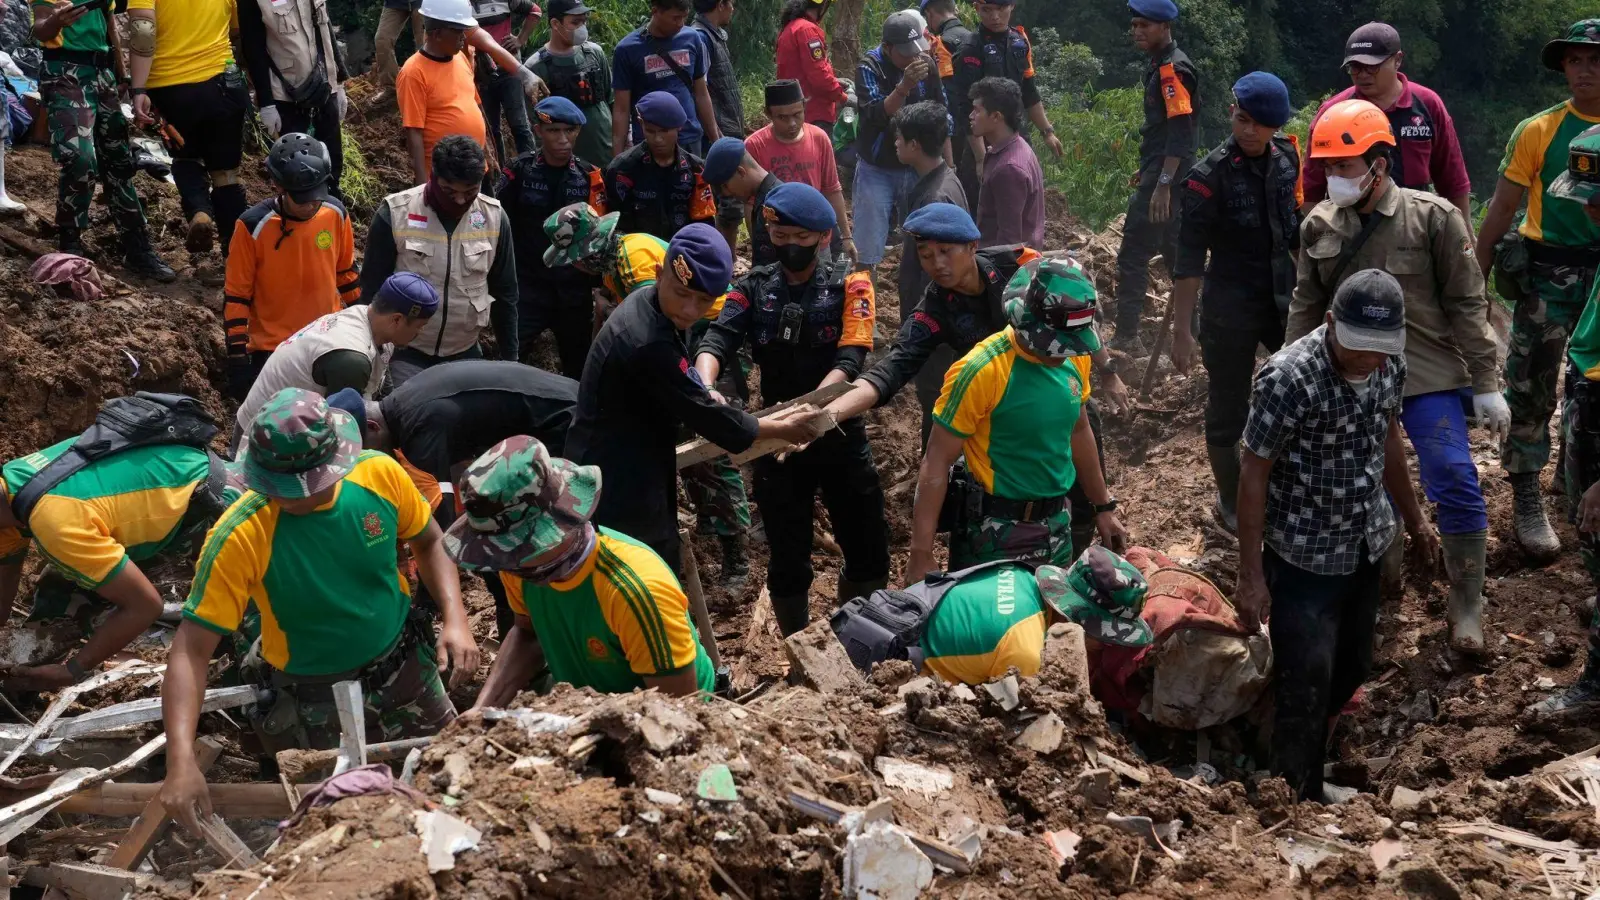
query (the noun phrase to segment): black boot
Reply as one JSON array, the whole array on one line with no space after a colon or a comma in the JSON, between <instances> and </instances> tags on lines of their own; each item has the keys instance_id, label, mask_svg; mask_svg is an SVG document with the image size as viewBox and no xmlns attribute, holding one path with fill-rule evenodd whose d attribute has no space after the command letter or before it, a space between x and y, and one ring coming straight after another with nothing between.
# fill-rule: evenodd
<instances>
[{"instance_id":1,"label":"black boot","mask_svg":"<svg viewBox=\"0 0 1600 900\"><path fill-rule=\"evenodd\" d=\"M725 589L736 592L744 587L749 575L749 565L744 534L718 536L722 551L722 577Z\"/></svg>"},{"instance_id":2,"label":"black boot","mask_svg":"<svg viewBox=\"0 0 1600 900\"><path fill-rule=\"evenodd\" d=\"M1219 524L1230 534L1236 533L1237 525L1236 502L1240 478L1241 466L1237 450L1234 446L1215 446L1207 444L1207 452L1218 494L1213 513Z\"/></svg>"},{"instance_id":3,"label":"black boot","mask_svg":"<svg viewBox=\"0 0 1600 900\"><path fill-rule=\"evenodd\" d=\"M859 582L847 580L842 577L838 580L836 597L838 605L842 605L853 599L866 597L878 590L886 588L888 583L888 579L886 575L882 578Z\"/></svg>"},{"instance_id":4,"label":"black boot","mask_svg":"<svg viewBox=\"0 0 1600 900\"><path fill-rule=\"evenodd\" d=\"M73 225L58 225L57 248L59 252L71 254L84 257L88 256L87 247L83 244L81 231Z\"/></svg>"},{"instance_id":5,"label":"black boot","mask_svg":"<svg viewBox=\"0 0 1600 900\"><path fill-rule=\"evenodd\" d=\"M147 230L128 231L123 234L124 266L129 272L163 283L170 283L176 281L178 276L174 270L164 262L151 246Z\"/></svg>"},{"instance_id":6,"label":"black boot","mask_svg":"<svg viewBox=\"0 0 1600 900\"><path fill-rule=\"evenodd\" d=\"M786 595L771 594L774 615L781 634L785 638L806 628L810 620L808 591L802 593Z\"/></svg>"},{"instance_id":7,"label":"black boot","mask_svg":"<svg viewBox=\"0 0 1600 900\"><path fill-rule=\"evenodd\" d=\"M1591 721L1600 716L1600 676L1594 675L1593 666L1587 666L1583 674L1575 684L1563 691L1526 708L1525 713L1532 724L1546 725L1571 723L1581 719Z\"/></svg>"}]
</instances>

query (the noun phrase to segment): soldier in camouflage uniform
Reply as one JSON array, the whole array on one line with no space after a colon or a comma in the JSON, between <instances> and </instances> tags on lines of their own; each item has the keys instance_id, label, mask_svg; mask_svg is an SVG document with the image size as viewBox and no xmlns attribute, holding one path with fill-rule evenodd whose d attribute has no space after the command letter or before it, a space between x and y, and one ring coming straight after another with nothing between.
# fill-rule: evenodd
<instances>
[{"instance_id":1,"label":"soldier in camouflage uniform","mask_svg":"<svg viewBox=\"0 0 1600 900\"><path fill-rule=\"evenodd\" d=\"M239 628L252 601L261 612L261 635L241 667L271 694L246 712L265 751L333 748L340 742L331 686L345 680L362 684L369 742L434 733L456 716L440 674L449 669L451 688L467 682L478 666L478 652L462 605L458 571L445 553L443 537L427 503L400 465L380 452L363 452L358 423L314 392L289 387L273 396L258 414L240 452L239 471L251 490L225 512L207 539L171 653L163 693L168 737L168 780L162 796L172 814L183 821L206 796L204 779L193 759L193 742L210 658L221 639ZM396 565L402 542L409 549L438 608L443 630L435 641L428 616L414 614L408 581Z\"/></svg>"},{"instance_id":2,"label":"soldier in camouflage uniform","mask_svg":"<svg viewBox=\"0 0 1600 900\"><path fill-rule=\"evenodd\" d=\"M1512 482L1515 498L1514 531L1519 543L1537 560L1553 560L1561 546L1543 508L1539 477L1550 456L1550 426L1566 343L1585 308L1600 256L1600 227L1585 216L1580 205L1551 199L1550 187L1567 169L1569 143L1600 117L1600 83L1593 76L1600 63L1600 18L1573 23L1565 35L1546 44L1541 58L1546 68L1565 74L1571 98L1521 122L1508 142L1496 189L1479 233L1476 255L1486 277L1494 265L1496 287L1515 304L1506 373L1505 398L1512 414L1512 428L1502 447L1502 463ZM1527 213L1514 233L1506 232L1526 199Z\"/></svg>"},{"instance_id":3,"label":"soldier in camouflage uniform","mask_svg":"<svg viewBox=\"0 0 1600 900\"><path fill-rule=\"evenodd\" d=\"M129 82L123 69L121 44L107 4L76 5L69 0L33 0L34 36L44 46L40 85L45 102L53 154L61 168L56 215L60 251L87 256L81 237L89 225L89 212L96 182L101 180L120 231L125 267L132 273L170 284L177 275L154 251L150 242L147 223L132 181L136 172L127 119L121 109L121 88Z\"/></svg>"},{"instance_id":4,"label":"soldier in camouflage uniform","mask_svg":"<svg viewBox=\"0 0 1600 900\"><path fill-rule=\"evenodd\" d=\"M949 524L951 571L1001 558L1066 566L1073 560L1069 491L1081 478L1102 542L1115 552L1123 551L1127 537L1103 477L1093 433L1081 409L1089 394L1088 357L1101 348L1095 328L1096 294L1093 284L1074 260L1036 260L1021 267L1007 285L1004 304L1008 328L978 344L949 370L934 412L935 424L919 474L907 577L914 580L933 568L933 534ZM952 466L964 455L966 472L953 480L963 488L950 492Z\"/></svg>"}]
</instances>

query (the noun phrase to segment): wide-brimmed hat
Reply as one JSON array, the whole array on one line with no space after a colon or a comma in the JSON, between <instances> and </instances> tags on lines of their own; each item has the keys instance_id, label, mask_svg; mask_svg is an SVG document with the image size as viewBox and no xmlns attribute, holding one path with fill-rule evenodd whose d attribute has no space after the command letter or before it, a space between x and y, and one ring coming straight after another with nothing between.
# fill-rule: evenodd
<instances>
[{"instance_id":1,"label":"wide-brimmed hat","mask_svg":"<svg viewBox=\"0 0 1600 900\"><path fill-rule=\"evenodd\" d=\"M1564 71L1564 61L1566 50L1573 46L1593 46L1600 43L1600 19L1590 18L1573 23L1567 30L1564 36L1548 42L1543 49L1541 59L1547 69L1559 72Z\"/></svg>"},{"instance_id":2,"label":"wide-brimmed hat","mask_svg":"<svg viewBox=\"0 0 1600 900\"><path fill-rule=\"evenodd\" d=\"M557 210L546 219L543 228L551 243L542 257L546 266L552 268L575 263L602 252L609 246L620 218L620 213L600 214L586 203L575 203Z\"/></svg>"},{"instance_id":3,"label":"wide-brimmed hat","mask_svg":"<svg viewBox=\"0 0 1600 900\"><path fill-rule=\"evenodd\" d=\"M331 409L322 395L301 388L286 388L269 398L253 421L246 440L242 442L237 465L247 487L261 494L278 499L304 499L333 487L354 468L362 451L361 433L355 419L342 411Z\"/></svg>"},{"instance_id":4,"label":"wide-brimmed hat","mask_svg":"<svg viewBox=\"0 0 1600 900\"><path fill-rule=\"evenodd\" d=\"M470 465L457 488L465 514L450 527L444 537L446 551L461 567L475 571L512 571L530 568L539 557L561 546L590 521L601 494L601 473L598 467L581 465L551 456L541 441L526 435L509 438L487 451Z\"/></svg>"},{"instance_id":5,"label":"wide-brimmed hat","mask_svg":"<svg viewBox=\"0 0 1600 900\"><path fill-rule=\"evenodd\" d=\"M1004 295L1004 310L1022 348L1035 357L1057 360L1091 354L1099 350L1101 345L1095 327L1097 295L1094 285L1080 266L1072 259L1036 259L1019 268L1008 283Z\"/></svg>"},{"instance_id":6,"label":"wide-brimmed hat","mask_svg":"<svg viewBox=\"0 0 1600 900\"><path fill-rule=\"evenodd\" d=\"M1136 648L1147 646L1153 641L1153 633L1141 616L1148 588L1145 578L1133 564L1100 545L1091 546L1069 569L1041 565L1035 573L1042 599L1058 615L1083 627L1088 638L1105 643Z\"/></svg>"}]
</instances>

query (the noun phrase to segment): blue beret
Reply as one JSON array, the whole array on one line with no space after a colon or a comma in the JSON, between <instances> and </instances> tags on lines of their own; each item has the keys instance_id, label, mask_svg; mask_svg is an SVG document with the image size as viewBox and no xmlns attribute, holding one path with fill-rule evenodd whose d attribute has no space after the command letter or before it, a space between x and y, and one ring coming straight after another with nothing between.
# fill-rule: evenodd
<instances>
[{"instance_id":1,"label":"blue beret","mask_svg":"<svg viewBox=\"0 0 1600 900\"><path fill-rule=\"evenodd\" d=\"M687 121L686 113L677 98L663 90L644 94L635 104L635 110L642 121L657 127L670 129L683 127Z\"/></svg>"},{"instance_id":2,"label":"blue beret","mask_svg":"<svg viewBox=\"0 0 1600 900\"><path fill-rule=\"evenodd\" d=\"M950 243L970 243L980 240L981 234L969 213L959 206L948 203L932 203L918 210L909 216L902 226L904 231L913 235L916 239Z\"/></svg>"},{"instance_id":3,"label":"blue beret","mask_svg":"<svg viewBox=\"0 0 1600 900\"><path fill-rule=\"evenodd\" d=\"M1293 112L1287 87L1281 79L1271 73L1256 71L1241 77L1233 87L1234 98L1239 108L1260 124L1274 128L1282 127L1292 116Z\"/></svg>"},{"instance_id":4,"label":"blue beret","mask_svg":"<svg viewBox=\"0 0 1600 900\"><path fill-rule=\"evenodd\" d=\"M376 297L388 309L405 313L408 318L428 318L435 314L440 304L439 293L426 278L414 272L399 272L388 277L380 287Z\"/></svg>"},{"instance_id":5,"label":"blue beret","mask_svg":"<svg viewBox=\"0 0 1600 900\"><path fill-rule=\"evenodd\" d=\"M837 214L821 192L807 184L795 182L780 184L768 193L763 209L763 214L768 225L793 226L816 232L832 231L837 225Z\"/></svg>"},{"instance_id":6,"label":"blue beret","mask_svg":"<svg viewBox=\"0 0 1600 900\"><path fill-rule=\"evenodd\" d=\"M540 101L535 108L537 121L543 124L560 123L583 127L588 120L576 104L564 97L552 96Z\"/></svg>"},{"instance_id":7,"label":"blue beret","mask_svg":"<svg viewBox=\"0 0 1600 900\"><path fill-rule=\"evenodd\" d=\"M366 398L356 389L347 387L327 397L326 401L329 408L340 410L350 415L356 422L362 434L364 441L366 436Z\"/></svg>"},{"instance_id":8,"label":"blue beret","mask_svg":"<svg viewBox=\"0 0 1600 900\"><path fill-rule=\"evenodd\" d=\"M746 154L746 147L743 140L733 137L722 137L713 143L705 158L703 176L708 184L719 186L731 179L743 161Z\"/></svg>"},{"instance_id":9,"label":"blue beret","mask_svg":"<svg viewBox=\"0 0 1600 900\"><path fill-rule=\"evenodd\" d=\"M1130 0L1129 8L1133 15L1158 23L1166 23L1174 21L1179 17L1179 8L1173 0Z\"/></svg>"},{"instance_id":10,"label":"blue beret","mask_svg":"<svg viewBox=\"0 0 1600 900\"><path fill-rule=\"evenodd\" d=\"M678 231L669 244L665 263L686 287L718 297L728 292L733 272L733 257L725 239L713 226L703 223L692 223Z\"/></svg>"}]
</instances>

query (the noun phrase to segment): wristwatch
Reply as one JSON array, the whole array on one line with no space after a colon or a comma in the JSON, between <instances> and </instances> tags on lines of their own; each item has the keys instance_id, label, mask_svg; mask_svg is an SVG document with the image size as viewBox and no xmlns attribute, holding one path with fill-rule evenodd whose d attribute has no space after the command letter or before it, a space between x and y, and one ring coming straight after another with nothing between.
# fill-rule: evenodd
<instances>
[{"instance_id":1,"label":"wristwatch","mask_svg":"<svg viewBox=\"0 0 1600 900\"><path fill-rule=\"evenodd\" d=\"M83 682L87 677L85 669L75 654L64 663L65 667L73 679L74 684Z\"/></svg>"},{"instance_id":2,"label":"wristwatch","mask_svg":"<svg viewBox=\"0 0 1600 900\"><path fill-rule=\"evenodd\" d=\"M1174 180L1173 175L1162 171L1158 179L1158 184L1162 186L1170 186Z\"/></svg>"},{"instance_id":3,"label":"wristwatch","mask_svg":"<svg viewBox=\"0 0 1600 900\"><path fill-rule=\"evenodd\" d=\"M1104 513L1116 511L1118 507L1118 500L1113 496L1106 504L1091 504L1094 515L1097 516Z\"/></svg>"}]
</instances>

